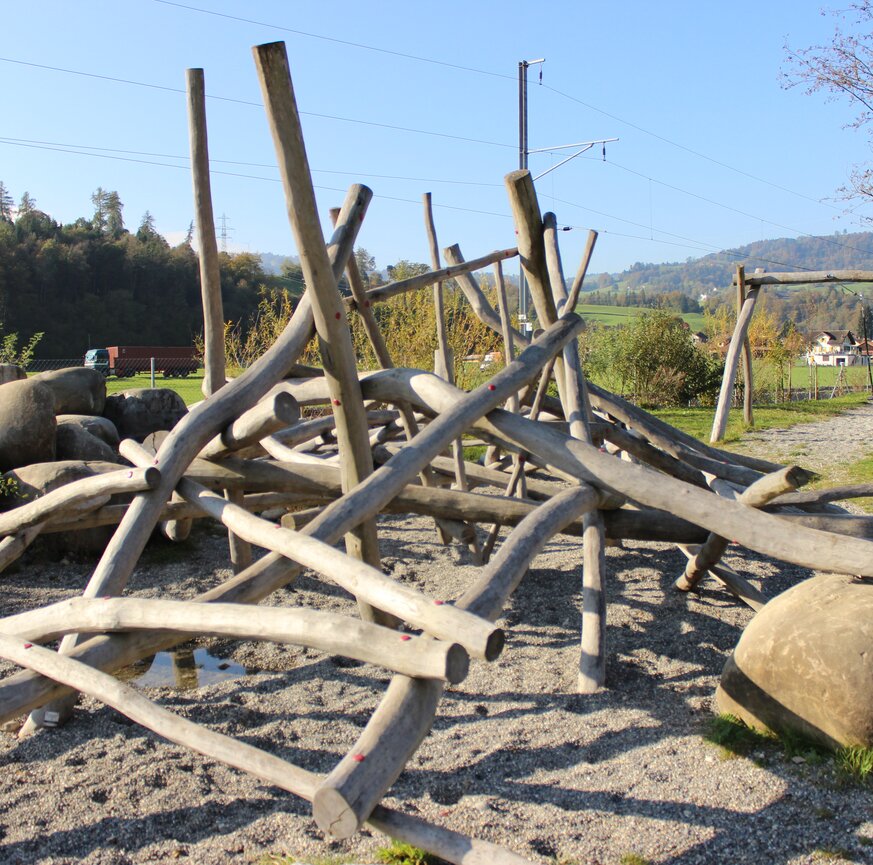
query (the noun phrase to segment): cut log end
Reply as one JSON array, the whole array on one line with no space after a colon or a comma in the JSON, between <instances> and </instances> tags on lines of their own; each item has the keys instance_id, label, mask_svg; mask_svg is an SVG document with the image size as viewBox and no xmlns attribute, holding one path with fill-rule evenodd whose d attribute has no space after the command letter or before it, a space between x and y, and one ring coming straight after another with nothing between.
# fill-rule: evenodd
<instances>
[{"instance_id":1,"label":"cut log end","mask_svg":"<svg viewBox=\"0 0 873 865\"><path fill-rule=\"evenodd\" d=\"M342 840L350 838L359 830L361 823L351 805L339 791L332 787L320 787L313 797L313 816L319 828L331 839Z\"/></svg>"},{"instance_id":2,"label":"cut log end","mask_svg":"<svg viewBox=\"0 0 873 865\"><path fill-rule=\"evenodd\" d=\"M466 650L460 644L452 644L448 650L446 656L446 666L445 675L446 679L449 683L456 684L464 680L469 672L469 656Z\"/></svg>"}]
</instances>

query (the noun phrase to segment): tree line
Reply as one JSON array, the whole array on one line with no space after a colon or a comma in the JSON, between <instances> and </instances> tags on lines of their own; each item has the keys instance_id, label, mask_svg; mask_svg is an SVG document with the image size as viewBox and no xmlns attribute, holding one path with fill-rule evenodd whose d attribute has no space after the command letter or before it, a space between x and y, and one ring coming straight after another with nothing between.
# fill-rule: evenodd
<instances>
[{"instance_id":1,"label":"tree line","mask_svg":"<svg viewBox=\"0 0 873 865\"><path fill-rule=\"evenodd\" d=\"M89 348L116 344L191 345L203 328L198 259L191 245L193 225L182 243L173 247L157 232L153 217L147 211L133 233L125 227L123 205L118 192L100 188L92 195L93 213L63 226L37 207L37 201L24 191L16 208L8 188L0 181L0 330L7 334L18 333L25 342L32 334L45 333L36 351L40 357L79 358ZM285 285L284 279L266 274L257 255L219 253L225 318L245 322L256 309L262 288Z\"/></svg>"}]
</instances>

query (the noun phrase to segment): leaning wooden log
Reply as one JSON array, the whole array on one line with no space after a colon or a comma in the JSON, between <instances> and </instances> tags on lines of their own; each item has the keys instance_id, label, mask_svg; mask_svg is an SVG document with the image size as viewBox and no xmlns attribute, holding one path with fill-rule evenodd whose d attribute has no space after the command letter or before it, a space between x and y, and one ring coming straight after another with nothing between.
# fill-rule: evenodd
<instances>
[{"instance_id":1,"label":"leaning wooden log","mask_svg":"<svg viewBox=\"0 0 873 865\"><path fill-rule=\"evenodd\" d=\"M541 215L531 175L527 169L521 169L505 175L504 182L509 198L518 238L518 252L524 272L541 326L553 322L557 316L555 305L549 285Z\"/></svg>"},{"instance_id":2,"label":"leaning wooden log","mask_svg":"<svg viewBox=\"0 0 873 865\"><path fill-rule=\"evenodd\" d=\"M63 683L67 689L86 693L170 741L250 774L272 785L311 801L320 779L318 775L248 744L201 726L158 706L129 686L86 665L16 638L0 634L0 655L13 663ZM529 861L497 846L431 825L422 820L379 806L372 813L371 825L378 830L436 853L459 865L482 865L493 861L511 865L532 865Z\"/></svg>"},{"instance_id":3,"label":"leaning wooden log","mask_svg":"<svg viewBox=\"0 0 873 865\"><path fill-rule=\"evenodd\" d=\"M712 459L731 463L753 469L761 473L767 473L781 469L782 465L747 455L717 449L700 441L601 387L589 382L588 389L592 404L598 409L620 420L629 427L640 432L652 443L674 456L682 458L679 453L674 452L677 443Z\"/></svg>"},{"instance_id":4,"label":"leaning wooden log","mask_svg":"<svg viewBox=\"0 0 873 865\"><path fill-rule=\"evenodd\" d=\"M460 613L452 607L426 597L422 593L398 583L364 562L340 552L328 544L313 537L283 528L281 524L271 523L254 515L189 479L183 478L178 485L179 493L247 541L279 554L326 577L366 603L389 612L438 638L459 643L474 656L492 660L499 655L503 645L503 632L475 617ZM133 462L144 462L151 456L130 439L122 441L122 453Z\"/></svg>"},{"instance_id":5,"label":"leaning wooden log","mask_svg":"<svg viewBox=\"0 0 873 865\"><path fill-rule=\"evenodd\" d=\"M400 841L430 852L448 862L458 865L531 865L530 861L508 850L497 845L431 824L418 817L388 809L380 805L374 808L366 822L370 826Z\"/></svg>"},{"instance_id":6,"label":"leaning wooden log","mask_svg":"<svg viewBox=\"0 0 873 865\"><path fill-rule=\"evenodd\" d=\"M371 304L382 302L405 292L419 290L428 287L437 281L446 281L468 273L488 267L497 261L501 261L515 257L518 253L516 247L494 251L481 257L408 278L370 289L366 292L366 297ZM353 297L349 297L344 299L348 309L355 309L357 305Z\"/></svg>"},{"instance_id":7,"label":"leaning wooden log","mask_svg":"<svg viewBox=\"0 0 873 865\"><path fill-rule=\"evenodd\" d=\"M859 484L838 486L826 489L798 492L793 492L782 495L770 502L772 506L791 505L796 506L819 505L856 498L873 497L873 482Z\"/></svg>"},{"instance_id":8,"label":"leaning wooden log","mask_svg":"<svg viewBox=\"0 0 873 865\"><path fill-rule=\"evenodd\" d=\"M297 360L313 334L313 314L307 293L298 305L291 320L273 346L239 377L226 385L216 394L193 409L176 425L160 446L155 462L161 469L161 481L151 493L137 496L108 544L85 590L85 595L90 597L121 594L178 479L202 447L240 414L255 405ZM346 227L347 242L332 250L332 265L336 274L341 273L352 250L354 235L361 222L352 220ZM69 699L64 706L54 706L51 710L63 719L68 717L73 702ZM61 649L67 651L75 644L75 637L64 638ZM29 720L28 731L40 724L40 717L38 713Z\"/></svg>"},{"instance_id":9,"label":"leaning wooden log","mask_svg":"<svg viewBox=\"0 0 873 865\"><path fill-rule=\"evenodd\" d=\"M798 486L807 480L808 474L794 465L765 476L747 488L736 500L755 509L761 507L782 494L796 490ZM676 580L675 587L681 591L690 591L694 589L712 566L719 562L729 543L728 539L712 533L686 566L684 573Z\"/></svg>"},{"instance_id":10,"label":"leaning wooden log","mask_svg":"<svg viewBox=\"0 0 873 865\"><path fill-rule=\"evenodd\" d=\"M502 324L499 316L487 299L478 283L471 273L467 272L457 274L455 279L471 306L478 319L490 329L496 333L502 335ZM450 264L458 266L465 262L458 243L444 249L443 253ZM513 337L522 345L528 345L531 338L512 327Z\"/></svg>"},{"instance_id":11,"label":"leaning wooden log","mask_svg":"<svg viewBox=\"0 0 873 865\"><path fill-rule=\"evenodd\" d=\"M355 355L344 307L337 289L337 283L320 228L314 192L284 43L270 43L253 48L262 94L275 147L286 200L288 217L297 243L304 278L310 294L326 380L330 391L333 412L337 418L337 431L345 488L350 489L371 474L373 467L367 434L366 418L358 381ZM378 569L380 558L375 522L368 520L358 523L345 539L348 552ZM330 245L352 248L354 236L345 229L350 215L353 211L359 223L373 194L368 188L358 185L346 200ZM361 605L362 618L390 624L378 611Z\"/></svg>"},{"instance_id":12,"label":"leaning wooden log","mask_svg":"<svg viewBox=\"0 0 873 865\"><path fill-rule=\"evenodd\" d=\"M710 565L708 571L715 577L735 596L757 612L767 603L767 597L721 560ZM679 548L691 563L700 552L701 546L691 546L680 544Z\"/></svg>"},{"instance_id":13,"label":"leaning wooden log","mask_svg":"<svg viewBox=\"0 0 873 865\"><path fill-rule=\"evenodd\" d=\"M324 576L365 602L385 610L436 637L458 643L474 656L493 661L503 649L503 632L484 623L481 619L460 612L438 599L434 600L385 576L381 571L341 553L328 544L305 534L285 529L251 514L191 481L183 479L180 483L180 490L185 497L253 543L277 553Z\"/></svg>"},{"instance_id":14,"label":"leaning wooden log","mask_svg":"<svg viewBox=\"0 0 873 865\"><path fill-rule=\"evenodd\" d=\"M153 466L147 468L125 469L90 476L64 485L34 500L0 514L0 535L14 534L53 518L71 519L102 506L113 494L134 493L156 488L160 479L160 471Z\"/></svg>"},{"instance_id":15,"label":"leaning wooden log","mask_svg":"<svg viewBox=\"0 0 873 865\"><path fill-rule=\"evenodd\" d=\"M711 444L723 440L727 424L729 409L741 351L743 347L760 288L758 285L750 287L740 311L725 361L725 366L720 393L717 402L710 439Z\"/></svg>"},{"instance_id":16,"label":"leaning wooden log","mask_svg":"<svg viewBox=\"0 0 873 865\"><path fill-rule=\"evenodd\" d=\"M266 436L292 425L299 419L299 407L293 397L285 391L278 391L268 396L254 407L241 415L201 450L199 456L208 459L218 459L256 443Z\"/></svg>"},{"instance_id":17,"label":"leaning wooden log","mask_svg":"<svg viewBox=\"0 0 873 865\"><path fill-rule=\"evenodd\" d=\"M346 838L355 833L398 776L431 727L443 687L441 683L394 676L384 698L350 751L318 787L313 798L313 814L320 828L333 837ZM484 567L477 582L456 604L459 609L473 610L491 620L496 618L508 597L528 569L530 562L560 527L595 505L597 496L591 489L573 488L540 507L515 529L490 564Z\"/></svg>"},{"instance_id":18,"label":"leaning wooden log","mask_svg":"<svg viewBox=\"0 0 873 865\"><path fill-rule=\"evenodd\" d=\"M177 631L181 634L196 633L202 636L248 639L298 645L371 663L404 675L461 682L465 677L470 664L466 651L458 644L408 635L398 635L395 631L335 613L298 608L259 607L254 617L250 606L237 604L205 604L189 601L130 598L87 599L73 598L42 608L0 619L0 633L39 643L55 640L69 633L106 633L149 630Z\"/></svg>"},{"instance_id":19,"label":"leaning wooden log","mask_svg":"<svg viewBox=\"0 0 873 865\"><path fill-rule=\"evenodd\" d=\"M601 453L593 446L572 440L556 431L500 409L495 409L474 425L516 443L516 447L538 452L549 464L600 488L611 489L653 508L670 511L711 531L733 539L758 552L796 564L826 571L873 576L873 546L857 539L800 527L796 521L789 532L783 519L718 497L644 466L631 464ZM457 396L452 387L427 374L396 371L377 373L366 381L365 392L375 399L390 391L417 404L428 404L434 412L453 404ZM426 375L428 379L425 391L423 379Z\"/></svg>"},{"instance_id":20,"label":"leaning wooden log","mask_svg":"<svg viewBox=\"0 0 873 865\"><path fill-rule=\"evenodd\" d=\"M595 244L598 237L598 232L593 229L589 231L584 251L572 285L567 298L558 308L559 315L565 312L574 312L577 304L579 295L593 254Z\"/></svg>"},{"instance_id":21,"label":"leaning wooden log","mask_svg":"<svg viewBox=\"0 0 873 865\"><path fill-rule=\"evenodd\" d=\"M19 558L36 539L45 527L47 523L43 522L31 526L17 533L9 535L0 540L0 572L4 571L7 567Z\"/></svg>"}]
</instances>

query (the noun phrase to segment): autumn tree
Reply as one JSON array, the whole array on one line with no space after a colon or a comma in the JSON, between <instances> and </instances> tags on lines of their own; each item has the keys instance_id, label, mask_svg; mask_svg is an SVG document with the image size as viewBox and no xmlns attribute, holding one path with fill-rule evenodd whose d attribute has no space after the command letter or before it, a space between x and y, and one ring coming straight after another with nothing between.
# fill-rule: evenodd
<instances>
[{"instance_id":1,"label":"autumn tree","mask_svg":"<svg viewBox=\"0 0 873 865\"><path fill-rule=\"evenodd\" d=\"M785 47L790 69L784 75L785 87L802 86L808 94L825 93L830 100L847 99L857 112L849 127L859 129L869 127L873 118L873 26L873 0L859 0L847 10L834 13L838 18L831 43L793 50L787 43ZM873 167L860 163L853 168L848 185L838 190L844 199L873 199Z\"/></svg>"}]
</instances>

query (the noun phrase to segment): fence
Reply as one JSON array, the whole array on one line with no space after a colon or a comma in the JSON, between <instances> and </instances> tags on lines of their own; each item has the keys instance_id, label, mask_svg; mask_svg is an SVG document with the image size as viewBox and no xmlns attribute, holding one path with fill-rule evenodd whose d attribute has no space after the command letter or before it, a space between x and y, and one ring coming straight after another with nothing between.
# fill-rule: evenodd
<instances>
[{"instance_id":1,"label":"fence","mask_svg":"<svg viewBox=\"0 0 873 865\"><path fill-rule=\"evenodd\" d=\"M118 377L132 376L138 373L150 373L153 368L157 375L165 378L176 377L183 377L196 374L201 371L200 360L189 357L144 357L140 358L125 358L119 362ZM26 372L30 374L73 367L83 367L83 358L59 358L33 359L26 366ZM122 361L124 366L119 366Z\"/></svg>"}]
</instances>

